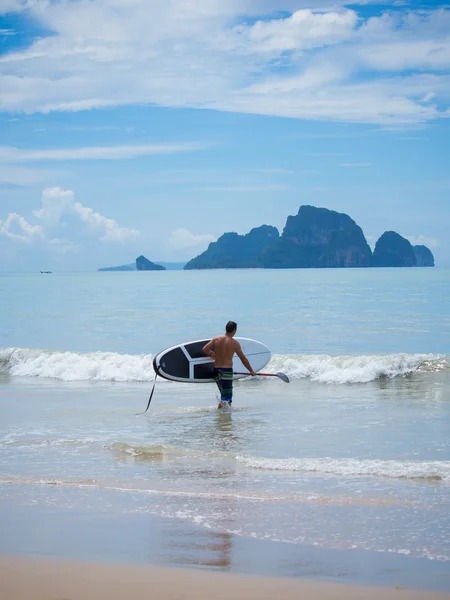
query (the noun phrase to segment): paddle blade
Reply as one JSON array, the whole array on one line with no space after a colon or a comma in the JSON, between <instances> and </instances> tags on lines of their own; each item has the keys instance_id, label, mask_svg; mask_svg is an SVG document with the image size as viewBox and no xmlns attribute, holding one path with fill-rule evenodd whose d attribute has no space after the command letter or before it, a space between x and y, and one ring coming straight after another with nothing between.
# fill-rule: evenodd
<instances>
[{"instance_id":1,"label":"paddle blade","mask_svg":"<svg viewBox=\"0 0 450 600\"><path fill-rule=\"evenodd\" d=\"M290 381L287 375L281 372L278 372L277 371L276 376L286 383L290 383Z\"/></svg>"}]
</instances>

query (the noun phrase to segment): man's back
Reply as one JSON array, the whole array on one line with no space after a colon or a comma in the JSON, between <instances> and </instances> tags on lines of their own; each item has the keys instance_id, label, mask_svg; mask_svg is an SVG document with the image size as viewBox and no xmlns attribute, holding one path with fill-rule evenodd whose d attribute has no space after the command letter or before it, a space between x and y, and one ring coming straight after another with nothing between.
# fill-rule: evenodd
<instances>
[{"instance_id":1,"label":"man's back","mask_svg":"<svg viewBox=\"0 0 450 600\"><path fill-rule=\"evenodd\" d=\"M214 364L216 368L232 368L233 364L233 356L239 346L239 344L231 337L226 335L222 335L214 338L213 340Z\"/></svg>"},{"instance_id":2,"label":"man's back","mask_svg":"<svg viewBox=\"0 0 450 600\"><path fill-rule=\"evenodd\" d=\"M237 324L233 321L229 321L226 325L226 331L225 335L218 336L210 340L202 349L203 353L207 355L214 360L214 377L220 391L221 397L218 408L226 405L230 406L232 401L233 387L233 356L235 352L242 362L243 366L247 369L252 376L256 375L245 355L243 353L240 344L237 340L233 339L237 329Z\"/></svg>"}]
</instances>

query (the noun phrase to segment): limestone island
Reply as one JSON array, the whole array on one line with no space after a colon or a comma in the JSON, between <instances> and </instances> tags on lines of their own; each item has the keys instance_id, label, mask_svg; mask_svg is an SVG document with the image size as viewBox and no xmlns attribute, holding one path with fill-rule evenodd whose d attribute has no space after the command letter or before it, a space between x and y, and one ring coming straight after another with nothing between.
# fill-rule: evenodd
<instances>
[{"instance_id":1,"label":"limestone island","mask_svg":"<svg viewBox=\"0 0 450 600\"><path fill-rule=\"evenodd\" d=\"M288 217L282 235L273 226L265 225L255 228L245 235L240 235L234 232L225 233L215 242L210 243L207 250L187 263L183 269L240 268L330 268L353 267L395 267L434 266L434 258L432 252L425 246L412 246L410 242L395 232L384 232L377 242L373 254L361 228L346 214L327 209L305 205L300 207L297 215Z\"/></svg>"},{"instance_id":2,"label":"limestone island","mask_svg":"<svg viewBox=\"0 0 450 600\"><path fill-rule=\"evenodd\" d=\"M261 267L260 260L261 254L275 241L279 239L279 233L277 228L266 225L255 228L245 235L240 235L234 232L224 234L215 242L210 243L208 249L200 255L186 263L184 270L197 269L228 268L244 268Z\"/></svg>"}]
</instances>

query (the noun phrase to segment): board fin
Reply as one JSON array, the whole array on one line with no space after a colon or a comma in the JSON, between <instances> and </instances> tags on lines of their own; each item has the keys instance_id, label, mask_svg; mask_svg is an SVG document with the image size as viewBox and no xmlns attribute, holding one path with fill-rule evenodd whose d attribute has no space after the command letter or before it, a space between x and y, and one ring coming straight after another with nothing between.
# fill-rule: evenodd
<instances>
[{"instance_id":1,"label":"board fin","mask_svg":"<svg viewBox=\"0 0 450 600\"><path fill-rule=\"evenodd\" d=\"M156 384L157 374L155 374L155 378L151 392L149 398L147 406L145 410L141 413L137 413L136 416L139 415L145 414L148 410L153 396Z\"/></svg>"}]
</instances>

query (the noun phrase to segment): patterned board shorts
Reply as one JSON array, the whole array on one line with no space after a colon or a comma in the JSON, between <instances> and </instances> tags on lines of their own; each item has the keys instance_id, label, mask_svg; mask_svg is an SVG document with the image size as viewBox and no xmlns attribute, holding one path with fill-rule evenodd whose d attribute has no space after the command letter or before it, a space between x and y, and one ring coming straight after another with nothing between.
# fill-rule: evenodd
<instances>
[{"instance_id":1,"label":"patterned board shorts","mask_svg":"<svg viewBox=\"0 0 450 600\"><path fill-rule=\"evenodd\" d=\"M232 400L233 388L233 368L214 368L214 378L219 389L221 396L221 401L231 404Z\"/></svg>"}]
</instances>

